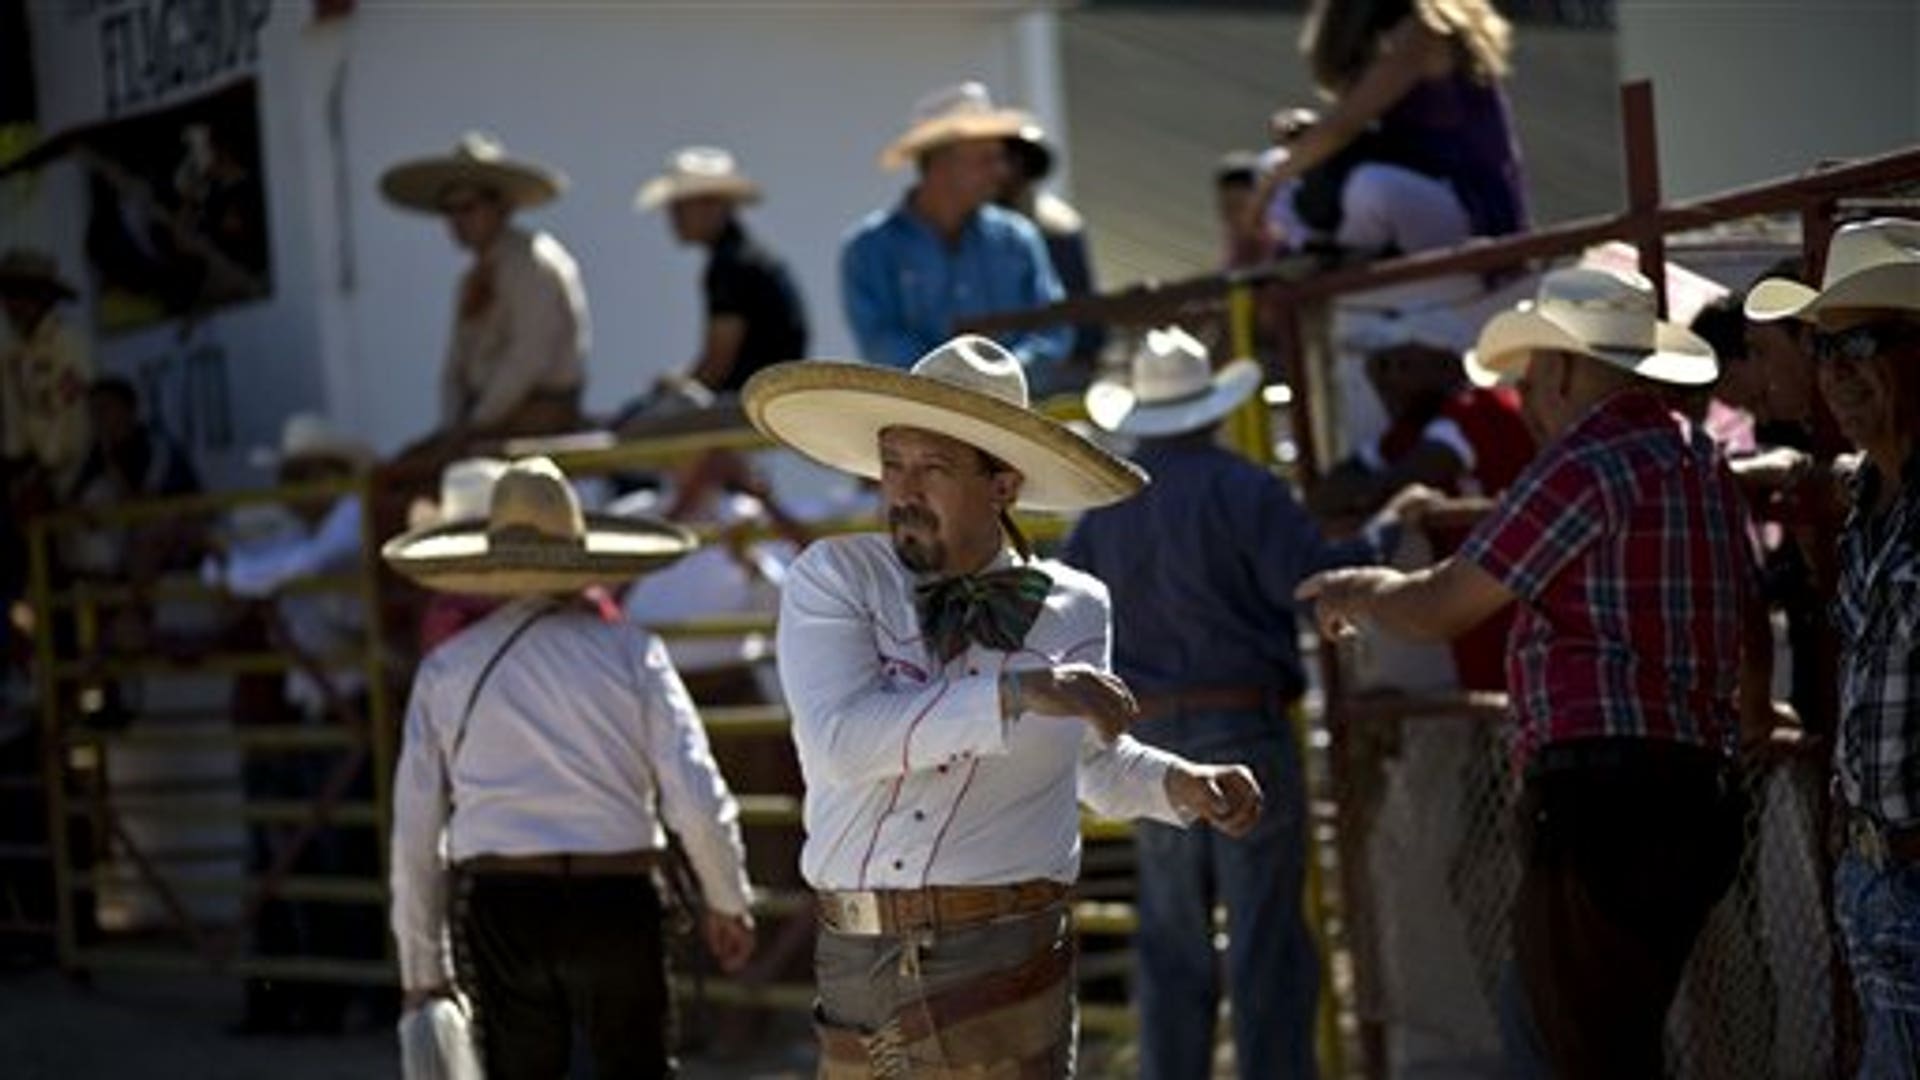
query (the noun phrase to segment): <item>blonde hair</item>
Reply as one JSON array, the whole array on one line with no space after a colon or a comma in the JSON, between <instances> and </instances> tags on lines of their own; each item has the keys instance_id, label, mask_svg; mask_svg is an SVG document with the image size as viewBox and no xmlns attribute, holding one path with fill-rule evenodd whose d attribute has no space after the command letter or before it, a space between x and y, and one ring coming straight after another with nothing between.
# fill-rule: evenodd
<instances>
[{"instance_id":1,"label":"blonde hair","mask_svg":"<svg viewBox=\"0 0 1920 1080\"><path fill-rule=\"evenodd\" d=\"M1512 27L1488 0L1314 0L1301 32L1300 49L1307 58L1315 83L1325 92L1335 96L1348 90L1377 56L1381 39L1409 15L1416 18L1431 31L1452 41L1472 78L1487 84L1508 74Z\"/></svg>"}]
</instances>

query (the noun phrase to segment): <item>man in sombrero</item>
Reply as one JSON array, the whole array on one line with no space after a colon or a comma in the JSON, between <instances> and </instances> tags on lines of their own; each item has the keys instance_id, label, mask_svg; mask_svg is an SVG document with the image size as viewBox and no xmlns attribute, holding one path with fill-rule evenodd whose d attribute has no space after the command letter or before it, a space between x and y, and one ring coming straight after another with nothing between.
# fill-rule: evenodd
<instances>
[{"instance_id":1,"label":"man in sombrero","mask_svg":"<svg viewBox=\"0 0 1920 1080\"><path fill-rule=\"evenodd\" d=\"M657 1077L672 1074L661 893L655 882L669 827L684 847L705 897L704 937L724 971L737 971L752 954L754 939L737 804L715 766L703 728L661 642L620 616L610 600L582 597L591 586L616 586L673 561L695 546L691 535L666 523L584 514L566 478L545 458L512 464L495 482L487 518L436 524L392 539L382 553L392 567L430 589L504 598L503 605L429 654L416 674L394 786L392 917L408 1011L458 987L471 999L488 1076L567 1076L575 1030L581 1031L598 1076Z\"/></svg>"},{"instance_id":2,"label":"man in sombrero","mask_svg":"<svg viewBox=\"0 0 1920 1080\"><path fill-rule=\"evenodd\" d=\"M0 358L0 435L4 435L4 457L10 474L22 482L29 478L51 491L63 492L87 453L89 438L87 391L93 377L93 362L85 340L60 318L57 307L76 298L77 291L62 277L52 256L34 249L13 248L0 255L0 304L4 307L10 339Z\"/></svg>"},{"instance_id":3,"label":"man in sombrero","mask_svg":"<svg viewBox=\"0 0 1920 1080\"><path fill-rule=\"evenodd\" d=\"M389 168L380 179L381 192L398 207L444 218L455 243L474 257L456 292L453 323L441 381L441 425L435 436L451 453L481 438L555 434L577 427L589 337L587 303L576 261L551 233L527 231L512 222L516 212L551 202L565 190L566 177L551 168L512 158L494 137L478 132L466 134L450 153L407 161Z\"/></svg>"},{"instance_id":4,"label":"man in sombrero","mask_svg":"<svg viewBox=\"0 0 1920 1080\"><path fill-rule=\"evenodd\" d=\"M1771 634L1759 601L1746 504L1713 440L1670 407L1669 390L1709 385L1719 373L1712 348L1692 332L1658 318L1652 284L1640 275L1575 266L1545 274L1536 297L1486 323L1466 370L1480 386L1511 376L1547 444L1453 556L1417 573L1368 568L1325 571L1301 585L1297 597L1315 602L1322 632L1337 638L1364 624L1395 636L1434 641L1453 639L1507 604L1517 605L1506 661L1514 766L1522 781L1518 820L1523 870L1511 922L1519 998L1509 1049L1526 1075L1602 1078L1663 1075L1663 1023L1696 936L1732 878L1741 851L1742 809L1731 768L1737 738L1771 730Z\"/></svg>"},{"instance_id":5,"label":"man in sombrero","mask_svg":"<svg viewBox=\"0 0 1920 1080\"><path fill-rule=\"evenodd\" d=\"M1014 508L1067 512L1129 498L1147 483L1143 473L1032 410L1018 358L986 338L962 336L937 347L907 371L824 361L774 366L749 381L742 400L762 432L825 465L879 481L889 532L819 539L792 565L783 592L776 653L806 787L802 873L818 897L818 1022L825 1077L900 1076L938 1068L1053 1077L1072 1075L1076 1032L1069 891L1080 870L1080 802L1107 816L1208 824L1242 834L1260 817L1260 790L1244 766L1201 766L1139 744L1123 733L1137 711L1130 691L1108 670L1110 623L1106 588L1096 579L1035 555L1011 517Z\"/></svg>"}]
</instances>

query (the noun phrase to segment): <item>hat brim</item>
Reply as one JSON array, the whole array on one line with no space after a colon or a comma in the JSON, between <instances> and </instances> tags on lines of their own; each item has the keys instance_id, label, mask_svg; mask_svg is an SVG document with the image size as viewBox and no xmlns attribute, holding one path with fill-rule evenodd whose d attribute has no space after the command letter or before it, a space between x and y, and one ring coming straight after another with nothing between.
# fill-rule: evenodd
<instances>
[{"instance_id":1,"label":"hat brim","mask_svg":"<svg viewBox=\"0 0 1920 1080\"><path fill-rule=\"evenodd\" d=\"M441 200L449 186L469 185L498 191L507 202L517 208L528 208L552 201L565 190L567 180L562 174L535 164L507 159L487 162L451 157L436 157L405 162L388 169L379 182L382 192L392 202L404 208L436 215L442 212Z\"/></svg>"},{"instance_id":2,"label":"hat brim","mask_svg":"<svg viewBox=\"0 0 1920 1080\"><path fill-rule=\"evenodd\" d=\"M443 523L404 533L382 546L382 557L397 572L432 590L479 595L512 595L573 592L594 585L618 585L671 564L700 546L692 532L664 521L587 514L584 541L578 546L550 543L497 544L489 538L485 519Z\"/></svg>"},{"instance_id":3,"label":"hat brim","mask_svg":"<svg viewBox=\"0 0 1920 1080\"><path fill-rule=\"evenodd\" d=\"M980 113L936 118L914 125L885 149L879 157L880 167L890 171L906 167L928 151L956 142L978 139L997 139L1017 136L1035 121L1023 110L999 109Z\"/></svg>"},{"instance_id":4,"label":"hat brim","mask_svg":"<svg viewBox=\"0 0 1920 1080\"><path fill-rule=\"evenodd\" d=\"M994 397L934 379L849 361L810 360L776 365L756 373L743 389L742 399L749 421L766 436L830 468L877 481L880 475L878 436L889 427L910 427L948 436L995 456L1023 474L1019 506L1038 511L1071 512L1120 501L1140 492L1148 481L1145 472L1046 417Z\"/></svg>"},{"instance_id":5,"label":"hat brim","mask_svg":"<svg viewBox=\"0 0 1920 1080\"><path fill-rule=\"evenodd\" d=\"M1088 417L1101 429L1119 434L1152 437L1178 434L1202 428L1221 419L1245 402L1262 383L1261 367L1250 359L1238 359L1213 374L1211 387L1204 393L1172 402L1142 404L1130 386L1116 380L1095 382L1084 395Z\"/></svg>"},{"instance_id":6,"label":"hat brim","mask_svg":"<svg viewBox=\"0 0 1920 1080\"><path fill-rule=\"evenodd\" d=\"M295 453L287 453L272 447L257 447L247 455L248 463L259 469L276 469L290 462L303 461L328 461L337 462L355 470L369 469L378 462L378 454L370 445L357 442L340 442L308 447Z\"/></svg>"},{"instance_id":7,"label":"hat brim","mask_svg":"<svg viewBox=\"0 0 1920 1080\"><path fill-rule=\"evenodd\" d=\"M0 294L19 294L27 292L38 292L63 302L78 299L78 291L63 279L39 274L23 274L0 271Z\"/></svg>"},{"instance_id":8,"label":"hat brim","mask_svg":"<svg viewBox=\"0 0 1920 1080\"><path fill-rule=\"evenodd\" d=\"M1562 351L1590 357L1649 380L1673 386L1702 386L1714 382L1720 371L1710 344L1690 331L1666 321L1657 322L1653 349L1603 347L1591 345L1536 309L1528 308L1498 314L1486 324L1466 365L1468 376L1477 386L1491 386L1516 376L1533 350Z\"/></svg>"},{"instance_id":9,"label":"hat brim","mask_svg":"<svg viewBox=\"0 0 1920 1080\"><path fill-rule=\"evenodd\" d=\"M1765 322L1791 318L1817 321L1824 312L1846 310L1888 310L1920 312L1920 263L1894 263L1866 268L1819 290L1789 279L1769 278L1757 283L1749 293L1744 304L1745 315L1751 320Z\"/></svg>"},{"instance_id":10,"label":"hat brim","mask_svg":"<svg viewBox=\"0 0 1920 1080\"><path fill-rule=\"evenodd\" d=\"M677 176L658 176L638 188L635 199L636 209L651 211L679 200L702 197L720 197L739 205L750 205L760 202L764 194L758 184L744 177L737 176L705 178L693 178Z\"/></svg>"}]
</instances>

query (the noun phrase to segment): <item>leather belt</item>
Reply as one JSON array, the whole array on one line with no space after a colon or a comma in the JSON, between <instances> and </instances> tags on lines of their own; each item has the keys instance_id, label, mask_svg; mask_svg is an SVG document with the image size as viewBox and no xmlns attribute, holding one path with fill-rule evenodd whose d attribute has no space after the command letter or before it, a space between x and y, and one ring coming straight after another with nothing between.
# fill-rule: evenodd
<instances>
[{"instance_id":1,"label":"leather belt","mask_svg":"<svg viewBox=\"0 0 1920 1080\"><path fill-rule=\"evenodd\" d=\"M1254 710L1281 703L1287 697L1278 688L1263 686L1228 686L1224 687L1206 687L1159 693L1144 694L1139 699L1141 720L1189 711L1214 710Z\"/></svg>"},{"instance_id":2,"label":"leather belt","mask_svg":"<svg viewBox=\"0 0 1920 1080\"><path fill-rule=\"evenodd\" d=\"M1859 811L1850 809L1846 813L1846 843L1849 850L1877 869L1885 869L1888 865L1920 864L1920 826L1889 828L1870 816Z\"/></svg>"},{"instance_id":3,"label":"leather belt","mask_svg":"<svg viewBox=\"0 0 1920 1080\"><path fill-rule=\"evenodd\" d=\"M1048 880L1036 880L997 886L937 886L914 890L823 891L818 894L817 913L821 927L847 935L890 936L922 931L949 930L1039 912L1064 902L1070 893L1068 885Z\"/></svg>"},{"instance_id":4,"label":"leather belt","mask_svg":"<svg viewBox=\"0 0 1920 1080\"><path fill-rule=\"evenodd\" d=\"M662 866L662 853L654 850L635 851L602 853L563 853L516 855L481 854L459 862L456 868L463 873L554 876L569 877L645 876Z\"/></svg>"}]
</instances>

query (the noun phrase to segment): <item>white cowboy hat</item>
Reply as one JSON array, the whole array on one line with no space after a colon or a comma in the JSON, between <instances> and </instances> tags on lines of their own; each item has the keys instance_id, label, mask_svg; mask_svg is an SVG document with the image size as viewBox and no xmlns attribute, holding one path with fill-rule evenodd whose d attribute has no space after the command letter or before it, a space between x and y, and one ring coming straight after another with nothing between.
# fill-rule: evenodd
<instances>
[{"instance_id":1,"label":"white cowboy hat","mask_svg":"<svg viewBox=\"0 0 1920 1080\"><path fill-rule=\"evenodd\" d=\"M765 435L826 466L869 479L879 479L878 437L888 427L910 427L948 436L993 455L1024 475L1018 505L1035 510L1072 511L1119 501L1139 492L1148 480L1144 472L1030 408L1026 379L1017 358L991 339L963 334L927 353L908 372L841 360L778 363L756 373L743 388L742 401L750 422Z\"/></svg>"},{"instance_id":2,"label":"white cowboy hat","mask_svg":"<svg viewBox=\"0 0 1920 1080\"><path fill-rule=\"evenodd\" d=\"M1343 313L1339 345L1351 353L1368 354L1409 346L1425 346L1435 349L1463 353L1473 345L1474 337L1472 325L1448 307L1426 306L1413 308L1355 308Z\"/></svg>"},{"instance_id":3,"label":"white cowboy hat","mask_svg":"<svg viewBox=\"0 0 1920 1080\"><path fill-rule=\"evenodd\" d=\"M378 456L369 444L339 430L326 417L310 412L301 412L288 417L284 423L277 447L258 447L249 454L250 463L262 468L276 468L289 462L305 460L328 460L338 462L354 470L369 468L376 462Z\"/></svg>"},{"instance_id":4,"label":"white cowboy hat","mask_svg":"<svg viewBox=\"0 0 1920 1080\"><path fill-rule=\"evenodd\" d=\"M1492 386L1520 373L1533 350L1565 351L1595 359L1655 382L1679 386L1703 386L1718 376L1718 364L1710 344L1688 330L1658 318L1652 283L1636 273L1574 265L1552 271L1542 277L1535 300L1521 301L1514 310L1495 315L1482 329L1475 349L1465 357L1467 375L1477 386Z\"/></svg>"},{"instance_id":5,"label":"white cowboy hat","mask_svg":"<svg viewBox=\"0 0 1920 1080\"><path fill-rule=\"evenodd\" d=\"M894 170L907 166L928 151L954 142L977 139L997 139L1017 136L1035 121L1026 111L994 107L985 85L970 81L932 91L916 103L908 128L881 153L880 164L883 169Z\"/></svg>"},{"instance_id":6,"label":"white cowboy hat","mask_svg":"<svg viewBox=\"0 0 1920 1080\"><path fill-rule=\"evenodd\" d=\"M459 184L496 190L506 202L517 208L533 207L551 201L564 191L568 182L562 173L535 163L508 158L503 144L494 136L480 131L464 134L450 153L406 161L387 169L380 179L380 188L389 200L405 208L435 214L443 212L441 203L448 189Z\"/></svg>"},{"instance_id":7,"label":"white cowboy hat","mask_svg":"<svg viewBox=\"0 0 1920 1080\"><path fill-rule=\"evenodd\" d=\"M664 521L583 513L577 494L557 466L548 458L527 458L508 466L494 485L487 516L409 531L383 544L382 557L398 572L431 589L478 595L554 594L573 592L589 586L618 584L671 563L696 548L699 542L688 531Z\"/></svg>"},{"instance_id":8,"label":"white cowboy hat","mask_svg":"<svg viewBox=\"0 0 1920 1080\"><path fill-rule=\"evenodd\" d=\"M1154 437L1188 432L1215 423L1243 402L1261 386L1262 374L1258 364L1245 358L1233 361L1219 371L1213 371L1208 349L1179 326L1150 330L1133 356L1127 381L1101 380L1090 386L1084 398L1088 415L1099 428L1119 434Z\"/></svg>"},{"instance_id":9,"label":"white cowboy hat","mask_svg":"<svg viewBox=\"0 0 1920 1080\"><path fill-rule=\"evenodd\" d=\"M724 149L696 146L677 150L668 159L666 171L643 184L637 191L635 205L640 210L652 210L682 199L709 196L725 198L739 204L757 203L762 197L761 187L740 172L734 156Z\"/></svg>"},{"instance_id":10,"label":"white cowboy hat","mask_svg":"<svg viewBox=\"0 0 1920 1080\"><path fill-rule=\"evenodd\" d=\"M1821 288L1815 289L1793 280L1773 278L1756 283L1743 304L1747 318L1757 321L1771 321L1790 317L1817 321L1824 312L1851 309L1886 309L1920 313L1920 221L1892 218L1881 218L1843 225L1830 240Z\"/></svg>"}]
</instances>

